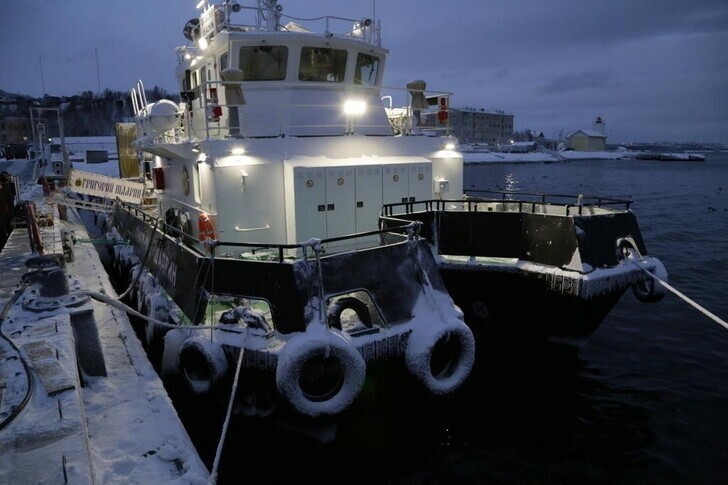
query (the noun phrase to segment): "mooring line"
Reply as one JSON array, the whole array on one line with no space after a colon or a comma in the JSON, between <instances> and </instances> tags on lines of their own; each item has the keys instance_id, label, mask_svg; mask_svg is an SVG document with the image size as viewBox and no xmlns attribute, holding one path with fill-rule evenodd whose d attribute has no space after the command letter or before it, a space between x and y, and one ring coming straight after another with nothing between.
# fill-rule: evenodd
<instances>
[{"instance_id":1,"label":"mooring line","mask_svg":"<svg viewBox=\"0 0 728 485\"><path fill-rule=\"evenodd\" d=\"M72 294L76 296L87 296L98 301L109 305L130 315L140 318L157 326L170 329L199 330L220 330L220 327L216 325L183 325L173 324L152 318L136 310L121 302L106 295L96 292L83 290ZM226 329L226 331L242 333L242 329L232 327Z\"/></svg>"},{"instance_id":2,"label":"mooring line","mask_svg":"<svg viewBox=\"0 0 728 485\"><path fill-rule=\"evenodd\" d=\"M668 283L637 263L633 261L635 265L677 296L695 308L706 316L728 330L728 322L720 318L672 286Z\"/></svg>"},{"instance_id":3,"label":"mooring line","mask_svg":"<svg viewBox=\"0 0 728 485\"><path fill-rule=\"evenodd\" d=\"M238 385L241 367L245 350L244 344L248 334L247 331L243 338L243 342L241 346L237 362L235 374L230 397L220 439L218 443L211 473L209 477L208 484L212 485L216 484L219 464L230 420Z\"/></svg>"}]
</instances>

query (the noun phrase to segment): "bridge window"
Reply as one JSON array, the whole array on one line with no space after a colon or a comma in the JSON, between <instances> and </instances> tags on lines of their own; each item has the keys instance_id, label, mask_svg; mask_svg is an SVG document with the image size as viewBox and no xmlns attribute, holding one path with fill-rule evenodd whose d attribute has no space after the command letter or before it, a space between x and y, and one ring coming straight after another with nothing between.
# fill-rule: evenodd
<instances>
[{"instance_id":1,"label":"bridge window","mask_svg":"<svg viewBox=\"0 0 728 485\"><path fill-rule=\"evenodd\" d=\"M240 47L239 68L243 71L244 81L261 81L284 80L286 76L288 49L284 46L257 46L253 47Z\"/></svg>"},{"instance_id":2,"label":"bridge window","mask_svg":"<svg viewBox=\"0 0 728 485\"><path fill-rule=\"evenodd\" d=\"M346 70L347 50L315 47L303 47L301 53L299 79L303 81L326 82L343 82Z\"/></svg>"},{"instance_id":3,"label":"bridge window","mask_svg":"<svg viewBox=\"0 0 728 485\"><path fill-rule=\"evenodd\" d=\"M380 61L380 58L362 53L358 53L354 79L354 83L357 84L372 86L376 84Z\"/></svg>"}]
</instances>

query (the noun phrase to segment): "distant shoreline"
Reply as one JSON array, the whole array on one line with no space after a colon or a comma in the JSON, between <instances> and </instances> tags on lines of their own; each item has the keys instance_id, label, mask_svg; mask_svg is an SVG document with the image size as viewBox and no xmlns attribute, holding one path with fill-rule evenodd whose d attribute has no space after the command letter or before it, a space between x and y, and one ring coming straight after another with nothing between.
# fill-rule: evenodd
<instances>
[{"instance_id":1,"label":"distant shoreline","mask_svg":"<svg viewBox=\"0 0 728 485\"><path fill-rule=\"evenodd\" d=\"M638 160L637 156L650 152L619 150L615 151L581 152L577 151L549 152L506 153L496 152L463 152L464 163L470 165L497 164L557 163L562 162L578 161L631 160ZM677 156L686 155L681 153L676 153Z\"/></svg>"}]
</instances>

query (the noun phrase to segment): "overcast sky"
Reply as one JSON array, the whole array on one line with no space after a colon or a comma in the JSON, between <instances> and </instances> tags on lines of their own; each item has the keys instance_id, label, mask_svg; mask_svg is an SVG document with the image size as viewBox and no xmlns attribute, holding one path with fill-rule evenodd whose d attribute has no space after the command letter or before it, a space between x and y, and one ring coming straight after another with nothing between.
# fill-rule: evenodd
<instances>
[{"instance_id":1,"label":"overcast sky","mask_svg":"<svg viewBox=\"0 0 728 485\"><path fill-rule=\"evenodd\" d=\"M425 79L429 89L455 92L451 105L503 110L515 114L515 128L542 131L548 136L580 128L589 128L597 114L606 118L608 142L649 141L699 141L728 143L728 0L447 0L379 0L376 5L377 17L381 19L383 43L390 51L384 85L399 87L413 79ZM42 95L39 55L42 59L47 94L68 95L97 88L96 55L98 49L101 87L127 91L140 77L148 88L157 85L176 92L174 47L186 43L180 32L186 21L196 15L194 0L0 0L0 40L0 90L31 95ZM372 0L283 0L284 13L296 17L313 17L325 14L356 18L372 15ZM250 6L255 0L239 1Z\"/></svg>"}]
</instances>

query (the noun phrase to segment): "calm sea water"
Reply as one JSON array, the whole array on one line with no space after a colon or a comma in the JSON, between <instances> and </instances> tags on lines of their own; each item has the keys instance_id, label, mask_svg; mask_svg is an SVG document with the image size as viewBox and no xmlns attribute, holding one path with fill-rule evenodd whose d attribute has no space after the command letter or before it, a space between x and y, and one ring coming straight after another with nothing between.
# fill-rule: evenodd
<instances>
[{"instance_id":1,"label":"calm sea water","mask_svg":"<svg viewBox=\"0 0 728 485\"><path fill-rule=\"evenodd\" d=\"M728 332L670 294L659 304L641 304L628 291L578 354L555 348L524 347L515 342L490 342L480 347L478 367L462 391L450 398L433 398L404 383L407 379L388 370L367 386L353 408L338 421L335 441L324 445L289 429L296 423L249 419L235 421L223 456L221 482L233 483L250 478L258 482L278 482L290 478L332 483L728 483ZM704 162L592 161L549 164L466 166L466 188L500 189L631 197L649 253L662 259L675 286L723 318L728 318L728 154L713 154ZM321 423L322 429L334 430L328 423Z\"/></svg>"}]
</instances>

